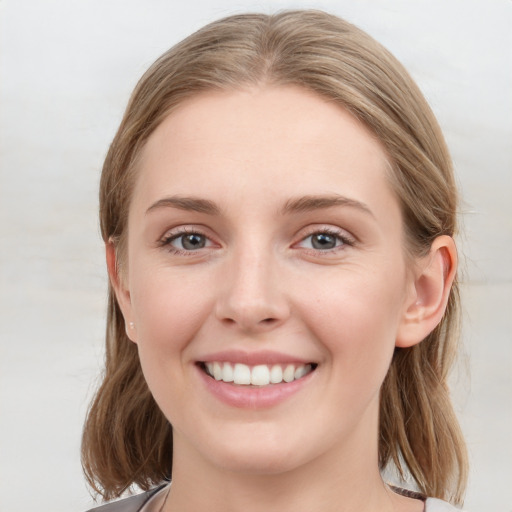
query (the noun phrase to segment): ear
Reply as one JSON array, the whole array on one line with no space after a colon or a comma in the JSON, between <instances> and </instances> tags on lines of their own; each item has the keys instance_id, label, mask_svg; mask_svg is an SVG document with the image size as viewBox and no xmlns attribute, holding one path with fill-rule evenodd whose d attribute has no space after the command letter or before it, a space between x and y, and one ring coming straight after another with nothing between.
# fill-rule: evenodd
<instances>
[{"instance_id":1,"label":"ear","mask_svg":"<svg viewBox=\"0 0 512 512\"><path fill-rule=\"evenodd\" d=\"M406 309L402 317L397 336L396 347L409 347L419 343L434 330L441 320L446 308L452 284L456 274L457 264L457 253L454 241L450 236L443 235L435 238L428 255L421 259L414 276L414 280L411 284L412 290L406 304Z\"/></svg>"},{"instance_id":2,"label":"ear","mask_svg":"<svg viewBox=\"0 0 512 512\"><path fill-rule=\"evenodd\" d=\"M120 273L120 267L117 258L117 254L114 242L109 240L105 245L106 255L106 260L109 278L110 282L123 315L125 322L125 328L127 336L131 341L136 342L137 340L137 334L133 318L131 299L129 290L126 284L126 279Z\"/></svg>"}]
</instances>

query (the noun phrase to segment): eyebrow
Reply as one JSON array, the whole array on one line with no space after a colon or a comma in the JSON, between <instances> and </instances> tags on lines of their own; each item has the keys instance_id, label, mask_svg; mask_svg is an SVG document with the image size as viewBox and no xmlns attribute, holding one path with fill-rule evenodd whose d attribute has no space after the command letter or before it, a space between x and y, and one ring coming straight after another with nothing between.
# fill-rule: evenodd
<instances>
[{"instance_id":1,"label":"eyebrow","mask_svg":"<svg viewBox=\"0 0 512 512\"><path fill-rule=\"evenodd\" d=\"M320 209L325 209L338 206L345 206L357 209L373 217L374 215L368 206L360 201L336 194L337 195L310 195L288 200L282 210L282 214L297 213L304 213Z\"/></svg>"},{"instance_id":2,"label":"eyebrow","mask_svg":"<svg viewBox=\"0 0 512 512\"><path fill-rule=\"evenodd\" d=\"M188 211L193 211L213 215L220 215L220 208L213 202L209 200L199 198L191 197L172 196L170 197L162 198L153 204L146 210L146 214L156 209L166 207L170 207Z\"/></svg>"},{"instance_id":3,"label":"eyebrow","mask_svg":"<svg viewBox=\"0 0 512 512\"><path fill-rule=\"evenodd\" d=\"M339 195L308 195L288 200L285 204L281 211L282 215L294 213L302 213L339 206L350 207L355 208L374 217L373 213L368 206L359 201ZM193 211L210 215L219 215L221 211L218 205L212 201L205 199L193 197L171 196L159 200L154 203L146 210L146 214L156 209L168 207L175 208L187 211Z\"/></svg>"}]
</instances>

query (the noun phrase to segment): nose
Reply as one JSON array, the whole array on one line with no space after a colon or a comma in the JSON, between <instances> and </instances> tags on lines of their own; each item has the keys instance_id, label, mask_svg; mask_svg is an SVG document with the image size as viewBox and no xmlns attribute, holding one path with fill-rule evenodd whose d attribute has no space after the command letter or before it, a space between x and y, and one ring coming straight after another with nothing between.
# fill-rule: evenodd
<instances>
[{"instance_id":1,"label":"nose","mask_svg":"<svg viewBox=\"0 0 512 512\"><path fill-rule=\"evenodd\" d=\"M220 288L215 310L216 316L222 323L232 328L237 328L246 333L256 334L273 329L285 322L290 314L289 303L285 294L282 289L281 273L278 265L270 251L250 251L246 250L230 261Z\"/></svg>"}]
</instances>

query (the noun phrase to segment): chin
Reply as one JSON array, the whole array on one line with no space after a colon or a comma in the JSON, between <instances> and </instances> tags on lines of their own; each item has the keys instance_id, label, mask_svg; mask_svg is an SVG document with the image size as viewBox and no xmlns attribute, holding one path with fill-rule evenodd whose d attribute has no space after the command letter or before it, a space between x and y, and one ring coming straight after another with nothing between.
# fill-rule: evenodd
<instances>
[{"instance_id":1,"label":"chin","mask_svg":"<svg viewBox=\"0 0 512 512\"><path fill-rule=\"evenodd\" d=\"M283 446L284 443L254 442L254 438L247 443L231 443L227 446L217 445L215 450L210 451L210 456L213 463L228 471L256 475L272 475L289 472L302 464L297 454L302 452L298 448L294 450L290 447Z\"/></svg>"},{"instance_id":2,"label":"chin","mask_svg":"<svg viewBox=\"0 0 512 512\"><path fill-rule=\"evenodd\" d=\"M253 475L276 475L286 473L294 470L299 466L298 461L291 461L288 457L278 456L267 453L268 454L260 454L256 457L239 456L235 456L224 462L222 466L225 470L242 474Z\"/></svg>"}]
</instances>

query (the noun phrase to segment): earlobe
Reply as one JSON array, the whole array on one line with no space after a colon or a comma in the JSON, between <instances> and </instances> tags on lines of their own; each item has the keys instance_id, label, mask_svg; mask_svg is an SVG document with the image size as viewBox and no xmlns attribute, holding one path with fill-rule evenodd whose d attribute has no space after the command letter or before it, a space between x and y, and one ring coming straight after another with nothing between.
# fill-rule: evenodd
<instances>
[{"instance_id":1,"label":"earlobe","mask_svg":"<svg viewBox=\"0 0 512 512\"><path fill-rule=\"evenodd\" d=\"M454 241L450 236L443 235L435 239L427 256L421 259L412 285L413 291L410 296L410 300L402 317L397 335L396 346L401 347L410 347L420 342L434 330L441 320L446 308L450 292L457 271L457 253Z\"/></svg>"},{"instance_id":2,"label":"earlobe","mask_svg":"<svg viewBox=\"0 0 512 512\"><path fill-rule=\"evenodd\" d=\"M123 278L120 273L119 264L115 244L110 240L105 244L106 256L106 260L109 278L113 290L124 317L127 335L131 341L136 342L136 332L135 325L133 321L130 293Z\"/></svg>"}]
</instances>

